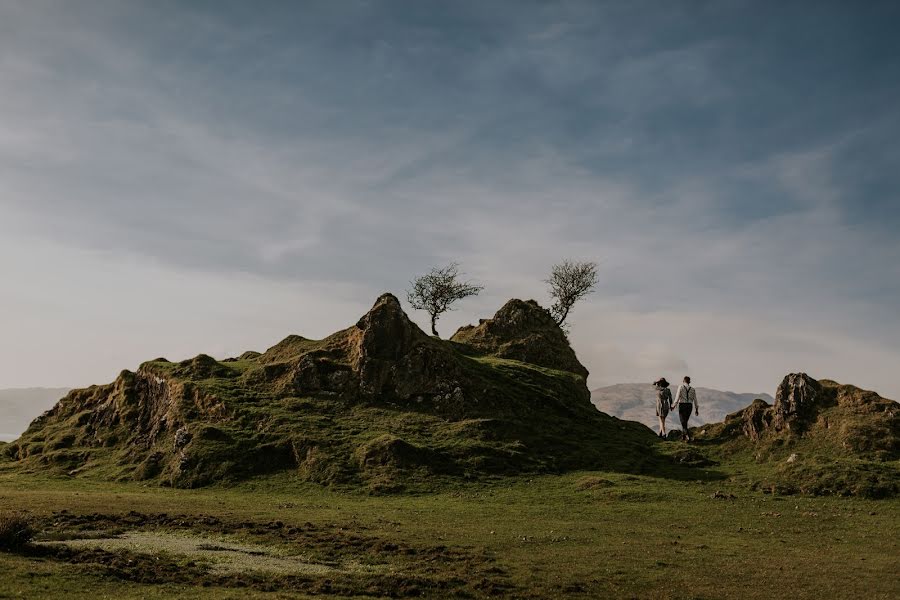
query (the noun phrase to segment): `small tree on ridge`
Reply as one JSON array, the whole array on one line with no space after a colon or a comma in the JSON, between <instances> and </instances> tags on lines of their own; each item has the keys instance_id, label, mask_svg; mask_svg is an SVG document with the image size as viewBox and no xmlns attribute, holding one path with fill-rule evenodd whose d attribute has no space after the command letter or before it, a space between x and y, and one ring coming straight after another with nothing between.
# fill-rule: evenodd
<instances>
[{"instance_id":1,"label":"small tree on ridge","mask_svg":"<svg viewBox=\"0 0 900 600\"><path fill-rule=\"evenodd\" d=\"M441 314L451 309L451 305L457 301L464 298L477 295L484 287L468 282L459 281L458 263L454 262L442 268L433 267L428 274L416 278L410 282L411 289L407 290L407 300L413 308L427 311L431 318L432 335L439 336L436 327L436 323Z\"/></svg>"},{"instance_id":2,"label":"small tree on ridge","mask_svg":"<svg viewBox=\"0 0 900 600\"><path fill-rule=\"evenodd\" d=\"M552 266L550 277L545 282L549 287L549 293L554 302L550 310L551 314L559 326L563 325L573 305L583 297L592 292L598 282L597 263L592 261L584 262L566 260L561 263Z\"/></svg>"}]
</instances>

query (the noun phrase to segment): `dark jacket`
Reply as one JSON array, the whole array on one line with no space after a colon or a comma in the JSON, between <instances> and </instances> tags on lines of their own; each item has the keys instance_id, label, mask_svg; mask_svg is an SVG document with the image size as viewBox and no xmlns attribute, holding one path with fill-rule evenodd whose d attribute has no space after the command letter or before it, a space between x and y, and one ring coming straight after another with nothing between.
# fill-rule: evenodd
<instances>
[{"instance_id":1,"label":"dark jacket","mask_svg":"<svg viewBox=\"0 0 900 600\"><path fill-rule=\"evenodd\" d=\"M666 416L670 410L672 402L672 395L669 388L657 388L657 393L656 412L657 416Z\"/></svg>"}]
</instances>

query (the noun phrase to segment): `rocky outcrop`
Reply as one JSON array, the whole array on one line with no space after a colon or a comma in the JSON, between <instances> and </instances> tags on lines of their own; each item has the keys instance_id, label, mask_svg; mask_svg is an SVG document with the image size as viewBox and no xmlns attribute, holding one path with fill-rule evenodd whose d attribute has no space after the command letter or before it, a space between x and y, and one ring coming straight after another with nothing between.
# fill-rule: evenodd
<instances>
[{"instance_id":1,"label":"rocky outcrop","mask_svg":"<svg viewBox=\"0 0 900 600\"><path fill-rule=\"evenodd\" d=\"M777 388L774 404L770 405L761 399L756 399L749 407L726 416L723 429L730 434L738 433L753 440L759 440L769 432L792 432L799 435L814 420L817 412L831 403L821 384L804 373L793 373L786 375Z\"/></svg>"},{"instance_id":2,"label":"rocky outcrop","mask_svg":"<svg viewBox=\"0 0 900 600\"><path fill-rule=\"evenodd\" d=\"M440 410L453 404L453 412L458 413L465 396L464 390L472 390L471 379L464 374L458 355L453 347L427 336L405 313L396 297L391 294L382 294L366 314L353 326L319 342L291 335L257 359L264 365L247 376L263 382L275 382L283 394L329 394L349 403L414 403Z\"/></svg>"},{"instance_id":3,"label":"rocky outcrop","mask_svg":"<svg viewBox=\"0 0 900 600\"><path fill-rule=\"evenodd\" d=\"M801 431L818 410L829 404L823 394L821 384L804 373L793 373L786 376L778 387L772 412L771 426L778 430L784 429Z\"/></svg>"},{"instance_id":4,"label":"rocky outcrop","mask_svg":"<svg viewBox=\"0 0 900 600\"><path fill-rule=\"evenodd\" d=\"M729 415L725 420L735 420L740 422L740 429L743 434L753 440L758 440L772 425L773 415L771 406L761 399L757 399L750 406L734 415Z\"/></svg>"},{"instance_id":5,"label":"rocky outcrop","mask_svg":"<svg viewBox=\"0 0 900 600\"><path fill-rule=\"evenodd\" d=\"M900 405L873 392L827 380L818 381L803 373L793 373L786 376L777 388L775 402L771 406L761 400L757 400L747 408L727 416L721 427L720 435L725 438L744 437L761 442L786 441L814 438L829 446L858 455L890 460L900 457Z\"/></svg>"},{"instance_id":6,"label":"rocky outcrop","mask_svg":"<svg viewBox=\"0 0 900 600\"><path fill-rule=\"evenodd\" d=\"M379 361L390 363L398 361L410 352L412 347L427 337L408 317L403 310L398 299L394 295L387 293L380 296L370 310L356 323L355 341L351 363L361 370L371 367Z\"/></svg>"},{"instance_id":7,"label":"rocky outcrop","mask_svg":"<svg viewBox=\"0 0 900 600\"><path fill-rule=\"evenodd\" d=\"M55 406L33 422L24 435L6 450L15 459L63 469L72 474L77 473L86 465L117 450L123 455L118 460L122 465L134 461L133 478L141 480L155 477L164 471L177 478L193 437L190 427L197 422L220 422L230 417L223 402L189 381L169 376L163 377L148 362L136 372L123 371L112 384L72 391ZM208 357L202 356L171 367L173 372L189 370L204 378L210 376Z\"/></svg>"},{"instance_id":8,"label":"rocky outcrop","mask_svg":"<svg viewBox=\"0 0 900 600\"><path fill-rule=\"evenodd\" d=\"M548 311L532 300L526 301L514 299L507 302L491 319L481 320L477 326L470 325L462 327L452 336L451 341L467 345L481 353L575 373L586 379L589 372L578 360L565 335Z\"/></svg>"},{"instance_id":9,"label":"rocky outcrop","mask_svg":"<svg viewBox=\"0 0 900 600\"><path fill-rule=\"evenodd\" d=\"M571 372L586 377L588 372L578 361L566 338L547 311L532 301L509 300L492 319L481 321L480 325L460 329L449 344L426 335L404 312L397 298L391 294L383 294L355 326L337 333L319 342L291 335L256 359L263 365L262 371L248 374L263 381L278 381L282 392L299 394L322 393L335 395L349 402L398 402L429 406L439 411L445 410L453 416L462 416L470 409L483 408L484 388L476 384L462 366L459 350L505 358ZM586 394L578 391L579 398Z\"/></svg>"},{"instance_id":10,"label":"rocky outcrop","mask_svg":"<svg viewBox=\"0 0 900 600\"><path fill-rule=\"evenodd\" d=\"M444 345L436 343L408 318L396 297L390 294L384 294L378 299L373 307L356 325L350 336L352 340L351 353L349 361L358 380L358 392L365 398L385 397L406 400L431 396L450 392L464 385L461 369L452 350Z\"/></svg>"},{"instance_id":11,"label":"rocky outcrop","mask_svg":"<svg viewBox=\"0 0 900 600\"><path fill-rule=\"evenodd\" d=\"M205 354L176 364L163 359L147 362L135 372L123 371L113 384L73 391L4 451L27 468L57 467L74 476L97 467L104 475L188 487L243 478L277 469L294 469L303 479L330 484L377 480L387 490L391 479L429 474L472 474L584 468L605 464L614 458L637 468L647 456L628 450L653 438L638 424L626 425L593 409L585 382L586 372L550 315L533 301L510 300L493 318L459 331L451 343L428 336L407 317L396 297L384 293L355 325L319 341L292 334L262 354L248 353L221 362ZM629 438L612 444L610 435Z\"/></svg>"},{"instance_id":12,"label":"rocky outcrop","mask_svg":"<svg viewBox=\"0 0 900 600\"><path fill-rule=\"evenodd\" d=\"M705 426L702 437L708 442L718 444L726 456L742 456L758 464L752 487L777 494L844 495L878 498L894 496L900 492L900 405L873 392L827 380L816 380L803 373L793 373L786 376L777 388L774 405L757 399L747 408L728 415L723 423Z\"/></svg>"}]
</instances>

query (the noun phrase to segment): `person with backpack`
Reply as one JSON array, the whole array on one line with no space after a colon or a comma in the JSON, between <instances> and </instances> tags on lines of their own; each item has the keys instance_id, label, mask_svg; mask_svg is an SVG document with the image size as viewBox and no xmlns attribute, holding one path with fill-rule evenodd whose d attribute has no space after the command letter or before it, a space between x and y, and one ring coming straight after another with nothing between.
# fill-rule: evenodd
<instances>
[{"instance_id":1,"label":"person with backpack","mask_svg":"<svg viewBox=\"0 0 900 600\"><path fill-rule=\"evenodd\" d=\"M653 383L657 390L656 413L659 419L660 429L658 436L662 438L666 438L666 419L669 412L672 407L672 395L668 385L670 385L664 377Z\"/></svg>"},{"instance_id":2,"label":"person with backpack","mask_svg":"<svg viewBox=\"0 0 900 600\"><path fill-rule=\"evenodd\" d=\"M695 416L699 416L699 413L695 389L691 385L691 377L685 376L683 382L678 389L675 400L677 407L683 433L683 439L688 442L692 441L689 431L689 419L693 410Z\"/></svg>"}]
</instances>

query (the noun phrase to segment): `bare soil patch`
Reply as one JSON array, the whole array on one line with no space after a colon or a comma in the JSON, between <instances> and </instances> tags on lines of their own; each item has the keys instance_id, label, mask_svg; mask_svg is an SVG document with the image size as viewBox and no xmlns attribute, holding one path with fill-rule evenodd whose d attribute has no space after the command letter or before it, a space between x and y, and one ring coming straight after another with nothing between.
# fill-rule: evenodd
<instances>
[{"instance_id":1,"label":"bare soil patch","mask_svg":"<svg viewBox=\"0 0 900 600\"><path fill-rule=\"evenodd\" d=\"M44 522L36 543L28 547L27 554L70 563L90 572L141 583L171 583L291 591L316 594L404 597L438 595L452 597L477 597L512 592L505 573L489 555L469 549L440 546L415 546L365 533L364 528L311 524L293 525L282 522L227 521L210 515L126 514L74 514L60 510Z\"/></svg>"}]
</instances>

